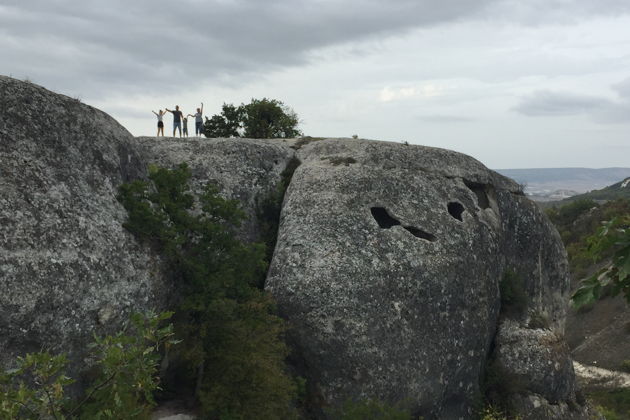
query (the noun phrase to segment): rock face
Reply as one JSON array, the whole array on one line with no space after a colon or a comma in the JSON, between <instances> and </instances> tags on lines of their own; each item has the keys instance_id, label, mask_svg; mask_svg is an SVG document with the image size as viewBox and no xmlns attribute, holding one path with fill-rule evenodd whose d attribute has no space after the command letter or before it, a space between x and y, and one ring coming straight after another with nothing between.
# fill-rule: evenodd
<instances>
[{"instance_id":1,"label":"rock face","mask_svg":"<svg viewBox=\"0 0 630 420\"><path fill-rule=\"evenodd\" d=\"M243 239L250 241L261 241L260 226L258 222L258 210L262 201L275 189L280 181L282 172L296 152L290 147L292 142L284 140L226 139L186 138L166 138L140 137L135 139L140 151L147 161L158 166L170 168L184 162L192 169L192 190L199 194L209 182L217 186L225 198L238 200L248 216L241 227Z\"/></svg>"},{"instance_id":2,"label":"rock face","mask_svg":"<svg viewBox=\"0 0 630 420\"><path fill-rule=\"evenodd\" d=\"M82 366L92 335L117 331L131 312L163 307L175 290L162 271L159 257L137 243L121 226L127 214L115 198L118 184L145 176L148 163L169 167L186 161L193 171L193 188L200 191L209 181L218 184L224 196L240 200L250 219L243 227L242 238L258 241L265 230L256 216L264 199L277 190L283 171L296 157L302 162L293 175L283 203L277 244L266 284L291 326L289 338L295 349L294 366L306 377L316 417L326 418L326 408L336 408L348 399L370 398L403 405L427 419L467 419L474 416L491 370L507 380L505 402L525 419L587 419L587 410L575 403L574 375L563 336L568 286L566 256L558 236L540 210L522 195L516 183L491 171L470 157L441 149L353 139L287 140L135 138L106 114L68 98L27 83L0 76L0 296L0 366L10 366L16 356L42 349L69 353L72 376ZM522 303L508 305L507 290L520 291Z\"/></svg>"},{"instance_id":3,"label":"rock face","mask_svg":"<svg viewBox=\"0 0 630 420\"><path fill-rule=\"evenodd\" d=\"M500 365L506 375L532 377L516 392L540 396L552 404L574 400L574 374L562 339L568 284L566 257L559 238L539 210L524 197L515 183L493 172L467 156L445 150L370 141L327 140L310 143L297 151L302 164L295 172L283 206L278 243L265 287L277 298L280 311L292 323L291 338L302 354L304 371L315 395L327 405L337 406L347 399L374 398L392 403L403 402L416 414L435 419L471 418L479 401L480 385L489 359ZM511 320L501 315L500 282L509 270L518 274L527 297L526 308ZM529 327L531 317L546 319L545 329Z\"/></svg>"},{"instance_id":4,"label":"rock face","mask_svg":"<svg viewBox=\"0 0 630 420\"><path fill-rule=\"evenodd\" d=\"M120 183L145 175L145 165L132 145L133 137L109 116L74 99L53 93L35 85L0 76L0 291L0 365L7 366L14 362L16 356L45 349L54 353L67 352L70 360L70 374L75 375L94 332L101 334L119 330L130 313L159 306L165 291L164 280L159 275L159 260L138 245L132 236L121 227L127 213L116 200L116 188Z\"/></svg>"}]
</instances>

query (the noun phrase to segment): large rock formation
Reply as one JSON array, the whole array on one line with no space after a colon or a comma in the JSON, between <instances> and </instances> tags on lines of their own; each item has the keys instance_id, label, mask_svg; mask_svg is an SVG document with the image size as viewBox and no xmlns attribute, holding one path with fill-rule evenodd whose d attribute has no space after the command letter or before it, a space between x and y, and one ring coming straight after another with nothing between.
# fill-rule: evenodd
<instances>
[{"instance_id":1,"label":"large rock formation","mask_svg":"<svg viewBox=\"0 0 630 420\"><path fill-rule=\"evenodd\" d=\"M54 353L67 352L71 362L70 371L73 376L87 354L87 344L93 340L92 333L102 334L119 330L132 311L142 311L159 306L163 300L165 279L160 276L159 259L141 246L121 227L127 213L116 200L117 185L145 174L145 166L132 145L133 137L111 117L74 99L53 93L35 85L0 76L0 291L0 365L9 366L18 355L46 349Z\"/></svg>"},{"instance_id":2,"label":"large rock formation","mask_svg":"<svg viewBox=\"0 0 630 420\"><path fill-rule=\"evenodd\" d=\"M184 139L168 138L138 137L136 141L140 151L147 161L158 166L170 168L185 162L192 170L192 191L200 194L208 183L216 185L225 198L238 200L248 216L241 227L243 239L250 241L261 241L260 225L258 219L261 202L273 193L281 179L281 174L295 154L291 146L293 142L288 140L223 139L189 138Z\"/></svg>"},{"instance_id":3,"label":"large rock formation","mask_svg":"<svg viewBox=\"0 0 630 420\"><path fill-rule=\"evenodd\" d=\"M0 365L9 366L17 355L45 348L69 353L75 371L83 361L92 334L116 331L131 311L162 307L174 289L161 270L160 259L121 227L127 213L116 200L116 188L122 182L145 176L148 162L168 167L187 161L193 172L193 188L199 190L209 182L217 183L226 197L239 199L250 217L242 232L244 238L259 240L263 229L257 219L262 201L276 193L282 172L296 156L302 161L291 182L283 205L278 240L266 287L276 298L281 312L292 325L289 337L295 349L295 368L307 377L311 400L325 408L339 406L346 399L372 398L404 405L427 419L470 418L481 400L483 378L493 373L510 380L504 400L527 419L583 418L585 410L575 403L574 376L562 334L568 287L566 257L558 236L538 208L525 198L515 183L491 171L472 158L447 150L372 141L342 139L285 141L229 139L134 139L119 124L98 110L33 85L2 77L0 81L0 294ZM500 282L509 279L508 289L521 291L524 298L520 305L502 303ZM325 417L325 409L314 414Z\"/></svg>"},{"instance_id":4,"label":"large rock formation","mask_svg":"<svg viewBox=\"0 0 630 420\"><path fill-rule=\"evenodd\" d=\"M376 398L390 403L403 402L417 414L436 419L470 418L479 402L480 386L488 362L508 378L527 379L513 394L538 395L545 404L566 406L575 399L573 370L562 339L568 284L566 257L558 236L538 208L523 196L517 184L489 170L467 156L441 149L357 140L323 140L306 145L297 152L302 164L295 172L283 206L278 243L266 285L278 301L281 312L292 324L291 339L302 354L304 372L313 385L311 391L326 405L337 406L347 399ZM527 300L522 311L501 317L500 282L510 271L522 287ZM545 325L531 326L531 319L545 319ZM567 418L552 415L530 417L524 412L525 418ZM515 399L517 408L524 405Z\"/></svg>"}]
</instances>

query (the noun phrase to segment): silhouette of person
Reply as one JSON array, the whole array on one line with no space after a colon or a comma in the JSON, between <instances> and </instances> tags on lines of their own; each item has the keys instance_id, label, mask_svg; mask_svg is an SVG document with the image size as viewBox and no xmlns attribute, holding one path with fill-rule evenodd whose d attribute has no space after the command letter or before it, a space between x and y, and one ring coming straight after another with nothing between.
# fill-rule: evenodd
<instances>
[{"instance_id":1,"label":"silhouette of person","mask_svg":"<svg viewBox=\"0 0 630 420\"><path fill-rule=\"evenodd\" d=\"M176 130L179 130L179 134L180 138L182 136L182 132L181 121L183 117L183 113L179 110L179 106L177 105L176 104L175 110L171 110L167 109L165 110L173 114L173 137L175 137L175 134Z\"/></svg>"},{"instance_id":2,"label":"silhouette of person","mask_svg":"<svg viewBox=\"0 0 630 420\"><path fill-rule=\"evenodd\" d=\"M152 111L156 116L158 120L157 127L157 137L160 137L160 131L163 137L164 135L164 130L163 117L166 113L167 112L163 112L160 108L159 113L157 113L154 111Z\"/></svg>"},{"instance_id":3,"label":"silhouette of person","mask_svg":"<svg viewBox=\"0 0 630 420\"><path fill-rule=\"evenodd\" d=\"M183 133L185 137L188 137L187 118L188 117L184 117L182 120L183 126Z\"/></svg>"}]
</instances>

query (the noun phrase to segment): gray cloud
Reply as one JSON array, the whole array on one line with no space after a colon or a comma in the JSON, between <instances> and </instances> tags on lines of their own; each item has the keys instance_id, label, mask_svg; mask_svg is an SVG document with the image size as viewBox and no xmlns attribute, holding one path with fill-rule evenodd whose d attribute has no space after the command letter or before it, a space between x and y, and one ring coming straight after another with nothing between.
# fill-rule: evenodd
<instances>
[{"instance_id":1,"label":"gray cloud","mask_svg":"<svg viewBox=\"0 0 630 420\"><path fill-rule=\"evenodd\" d=\"M0 48L3 52L2 73L26 76L54 88L87 94L102 93L108 89L138 91L150 89L172 91L182 85L208 80L236 83L234 78L246 73L253 78L279 68L304 64L308 61L308 53L318 48L374 37L400 33L413 28L449 21L476 13L494 0L462 3L458 0L445 0L438 4L428 1L401 0L393 3L367 0L358 0L341 3L333 1L256 0L218 1L181 0L175 3L144 0L126 1L112 0L105 3L38 0L7 1L0 8Z\"/></svg>"},{"instance_id":2,"label":"gray cloud","mask_svg":"<svg viewBox=\"0 0 630 420\"><path fill-rule=\"evenodd\" d=\"M513 110L528 116L561 116L582 114L592 112L603 108L610 105L607 100L600 98L591 96L560 92L544 91L537 91L531 95L522 99L520 103Z\"/></svg>"},{"instance_id":3,"label":"gray cloud","mask_svg":"<svg viewBox=\"0 0 630 420\"><path fill-rule=\"evenodd\" d=\"M629 99L630 101L630 77L621 82L616 84L612 86L614 90L618 93L620 97Z\"/></svg>"},{"instance_id":4,"label":"gray cloud","mask_svg":"<svg viewBox=\"0 0 630 420\"><path fill-rule=\"evenodd\" d=\"M185 86L206 81L219 81L227 86L239 84L243 75L253 82L276 69L307 64L310 52L324 47L400 34L413 29L475 18L498 18L526 23L536 23L535 15L564 21L587 15L629 12L630 4L625 0L481 0L475 1L445 0L438 2L427 0L350 0L342 2L331 0L216 0L212 1L186 0L171 2L142 0L97 2L62 0L5 0L0 7L0 48L3 56L0 73L32 78L50 88L87 96L101 96L112 90L125 92L154 91L172 92Z\"/></svg>"},{"instance_id":5,"label":"gray cloud","mask_svg":"<svg viewBox=\"0 0 630 420\"><path fill-rule=\"evenodd\" d=\"M620 93L620 100L615 101L602 97L575 94L566 92L538 91L524 98L513 110L524 115L533 117L585 115L589 116L598 123L609 124L630 123L630 79L624 81L612 87Z\"/></svg>"},{"instance_id":6,"label":"gray cloud","mask_svg":"<svg viewBox=\"0 0 630 420\"><path fill-rule=\"evenodd\" d=\"M453 115L445 115L436 114L432 115L424 115L418 116L418 120L428 123L436 123L440 124L447 123L445 124L452 123L466 123L474 121L474 119L468 117Z\"/></svg>"}]
</instances>

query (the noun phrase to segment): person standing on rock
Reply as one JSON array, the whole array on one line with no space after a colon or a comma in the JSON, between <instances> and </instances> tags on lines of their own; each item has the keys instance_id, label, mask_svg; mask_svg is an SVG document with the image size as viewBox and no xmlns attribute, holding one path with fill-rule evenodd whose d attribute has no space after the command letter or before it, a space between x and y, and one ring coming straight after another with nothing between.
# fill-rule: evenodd
<instances>
[{"instance_id":1,"label":"person standing on rock","mask_svg":"<svg viewBox=\"0 0 630 420\"><path fill-rule=\"evenodd\" d=\"M188 137L188 133L187 122L188 122L187 117L183 117L182 121L183 125L183 133L185 137Z\"/></svg>"},{"instance_id":2,"label":"person standing on rock","mask_svg":"<svg viewBox=\"0 0 630 420\"><path fill-rule=\"evenodd\" d=\"M183 117L183 113L179 110L179 106L177 105L176 104L175 110L171 110L167 109L165 110L173 114L173 137L175 137L175 133L177 128L179 130L179 134L180 138L182 136L182 132L181 121Z\"/></svg>"},{"instance_id":3,"label":"person standing on rock","mask_svg":"<svg viewBox=\"0 0 630 420\"><path fill-rule=\"evenodd\" d=\"M188 114L188 116L195 117L195 135L197 136L201 136L202 132L203 125L203 121L202 117L203 113L203 103L201 103L201 108L197 108L197 112L193 115L194 114Z\"/></svg>"},{"instance_id":4,"label":"person standing on rock","mask_svg":"<svg viewBox=\"0 0 630 420\"><path fill-rule=\"evenodd\" d=\"M152 111L156 116L158 120L157 127L157 137L159 137L161 131L163 137L164 135L164 131L163 116L164 116L166 112L163 112L160 108L159 113L159 114L154 111Z\"/></svg>"}]
</instances>

